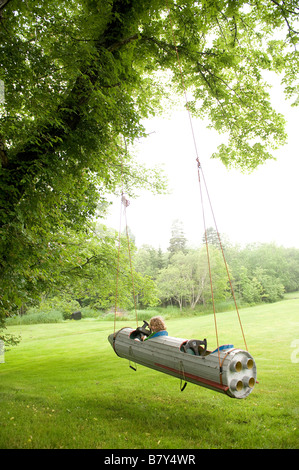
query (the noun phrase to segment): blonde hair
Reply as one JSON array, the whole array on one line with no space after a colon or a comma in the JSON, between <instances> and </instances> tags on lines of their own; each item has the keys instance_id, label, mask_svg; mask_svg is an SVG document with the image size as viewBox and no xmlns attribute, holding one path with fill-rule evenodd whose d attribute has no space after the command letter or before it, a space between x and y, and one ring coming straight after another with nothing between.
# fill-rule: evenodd
<instances>
[{"instance_id":1,"label":"blonde hair","mask_svg":"<svg viewBox=\"0 0 299 470\"><path fill-rule=\"evenodd\" d=\"M155 332L166 330L166 326L162 317L160 316L155 316L157 317L152 317L149 324L150 328Z\"/></svg>"}]
</instances>

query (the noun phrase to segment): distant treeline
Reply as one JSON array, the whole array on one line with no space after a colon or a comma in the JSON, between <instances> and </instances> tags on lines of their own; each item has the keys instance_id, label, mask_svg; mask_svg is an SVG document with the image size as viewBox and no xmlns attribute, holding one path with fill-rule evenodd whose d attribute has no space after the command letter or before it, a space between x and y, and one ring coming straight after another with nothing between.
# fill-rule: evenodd
<instances>
[{"instance_id":1,"label":"distant treeline","mask_svg":"<svg viewBox=\"0 0 299 470\"><path fill-rule=\"evenodd\" d=\"M210 310L212 300L210 278L207 259L206 238L208 243L214 301L221 310L232 304L232 292L223 256L224 252L228 270L234 293L239 306L252 305L264 302L274 302L282 298L284 293L299 291L299 249L277 246L273 243L257 243L241 247L222 237L222 253L217 233L212 229L208 229L199 248L188 247L182 226L177 220L173 225L168 249L164 251L148 245L137 248L134 243L134 235L130 233L130 257L126 234L121 235L119 251L118 234L103 226L96 226L84 235L71 234L60 242L48 246L49 255L45 261L23 271L23 276L10 282L10 290L20 297L14 309L9 310L6 306L12 305L7 287L6 298L2 296L2 315L19 317L29 314L41 315L41 321L49 321L51 315L52 321L61 321L70 317L71 313L80 309L83 315L105 318L114 315L115 309L119 312L134 310L135 304L138 310L170 306L178 308L206 312Z\"/></svg>"},{"instance_id":2,"label":"distant treeline","mask_svg":"<svg viewBox=\"0 0 299 470\"><path fill-rule=\"evenodd\" d=\"M242 247L231 244L226 238L222 243L223 250L235 295L241 303L250 305L262 302L274 302L282 298L285 292L292 292L299 289L299 250L295 248L287 248L270 243L256 243ZM198 249L188 248L183 232L177 228L173 233L167 253L149 246L144 246L138 250L135 256L135 266L137 271L153 279L158 289L158 296L163 305L178 304L180 308L185 307L193 308L197 305L211 303L211 289L207 258L207 252L205 243ZM227 272L217 234L213 229L209 229L207 233L214 297L216 301L228 300L232 294Z\"/></svg>"}]
</instances>

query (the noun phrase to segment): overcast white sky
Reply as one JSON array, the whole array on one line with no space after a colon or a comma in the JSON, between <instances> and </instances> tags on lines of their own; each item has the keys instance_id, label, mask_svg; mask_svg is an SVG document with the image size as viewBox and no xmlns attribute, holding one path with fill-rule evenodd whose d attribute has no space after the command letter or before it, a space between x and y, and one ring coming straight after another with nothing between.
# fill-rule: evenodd
<instances>
[{"instance_id":1,"label":"overcast white sky","mask_svg":"<svg viewBox=\"0 0 299 470\"><path fill-rule=\"evenodd\" d=\"M274 242L278 245L299 248L299 223L298 218L299 184L298 180L299 170L299 151L298 147L299 121L299 107L292 108L284 99L282 92L276 86L276 91L271 94L275 109L285 115L287 121L288 144L275 151L276 160L269 161L251 174L245 175L236 170L227 170L221 162L209 158L221 142L221 138L216 131L207 130L202 122L192 119L200 159L212 204L219 232L226 235L233 242L243 244L254 242ZM196 155L187 111L183 108L181 112L175 111L169 119L156 118L147 122L147 131L152 134L138 143L137 149L138 161L145 162L147 166L162 165L168 178L171 194L164 196L156 196L146 191L139 199L131 200L127 212L128 225L136 238L136 245L149 244L156 248L167 249L171 235L171 225L176 218L182 221L189 246L196 246L200 244L204 232L199 187L197 176ZM110 227L119 228L120 201L118 199L110 210L110 214L104 222ZM206 226L214 226L210 214L209 203L205 202Z\"/></svg>"}]
</instances>

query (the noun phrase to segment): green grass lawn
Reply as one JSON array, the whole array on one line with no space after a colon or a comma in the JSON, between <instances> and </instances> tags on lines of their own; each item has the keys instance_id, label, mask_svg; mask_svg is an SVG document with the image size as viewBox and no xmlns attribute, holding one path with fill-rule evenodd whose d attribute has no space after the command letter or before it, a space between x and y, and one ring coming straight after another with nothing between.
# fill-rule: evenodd
<instances>
[{"instance_id":1,"label":"green grass lawn","mask_svg":"<svg viewBox=\"0 0 299 470\"><path fill-rule=\"evenodd\" d=\"M59 448L132 449L268 448L299 448L299 363L291 345L299 336L299 299L290 298L281 302L240 310L249 351L254 357L257 363L259 383L245 400L237 400L189 383L184 392L179 391L180 380L138 365L137 373L130 369L128 361L116 356L107 340L108 334L113 332L113 322L93 320L69 321L55 324L29 325L9 327L8 331L18 334L21 330L22 342L5 353L5 364L0 364L0 449L34 448L55 449ZM208 349L216 347L213 316L209 315L204 317L167 320L169 335L185 338L208 338ZM244 347L236 312L224 312L217 315L220 344L232 343L237 347ZM123 326L136 326L117 322L117 329Z\"/></svg>"}]
</instances>

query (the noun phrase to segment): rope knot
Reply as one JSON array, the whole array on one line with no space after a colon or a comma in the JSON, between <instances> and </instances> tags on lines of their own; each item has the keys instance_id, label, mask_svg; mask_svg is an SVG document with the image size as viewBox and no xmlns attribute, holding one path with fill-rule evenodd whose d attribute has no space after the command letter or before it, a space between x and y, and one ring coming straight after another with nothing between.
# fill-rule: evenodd
<instances>
[{"instance_id":1,"label":"rope knot","mask_svg":"<svg viewBox=\"0 0 299 470\"><path fill-rule=\"evenodd\" d=\"M121 199L122 203L125 207L128 207L130 205L130 201L127 199L126 198L124 194L123 194Z\"/></svg>"}]
</instances>

